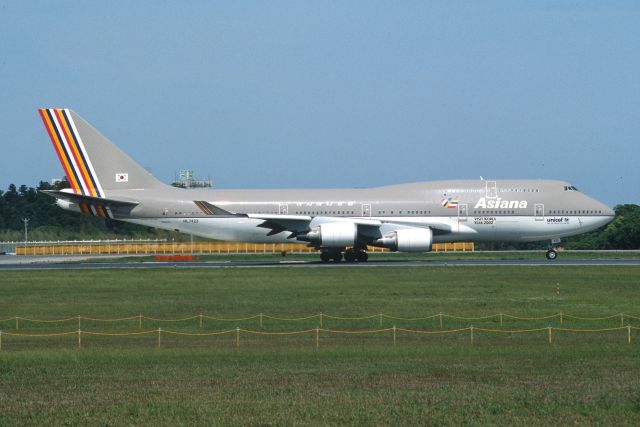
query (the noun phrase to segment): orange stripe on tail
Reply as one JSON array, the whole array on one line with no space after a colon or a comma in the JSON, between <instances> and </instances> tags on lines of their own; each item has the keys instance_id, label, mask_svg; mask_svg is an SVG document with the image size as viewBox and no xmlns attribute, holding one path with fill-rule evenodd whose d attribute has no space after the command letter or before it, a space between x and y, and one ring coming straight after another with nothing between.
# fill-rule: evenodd
<instances>
[{"instance_id":1,"label":"orange stripe on tail","mask_svg":"<svg viewBox=\"0 0 640 427\"><path fill-rule=\"evenodd\" d=\"M63 152L64 149L59 141L55 131L54 126L49 117L46 109L38 109L48 134L53 145L59 160L63 168L68 181L75 192L80 192L81 187L78 184L74 176L71 168Z\"/></svg>"},{"instance_id":2,"label":"orange stripe on tail","mask_svg":"<svg viewBox=\"0 0 640 427\"><path fill-rule=\"evenodd\" d=\"M84 188L86 188L89 195L95 196L96 192L92 185L88 170L80 154L74 138L68 126L61 109L55 109L54 111L59 123L70 150L77 166L75 169L77 174L82 180L84 184Z\"/></svg>"}]
</instances>

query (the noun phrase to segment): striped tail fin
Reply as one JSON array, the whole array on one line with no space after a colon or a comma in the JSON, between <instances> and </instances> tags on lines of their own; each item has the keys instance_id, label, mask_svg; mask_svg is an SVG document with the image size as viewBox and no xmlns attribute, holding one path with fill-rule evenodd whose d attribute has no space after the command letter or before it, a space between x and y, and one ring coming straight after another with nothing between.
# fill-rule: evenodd
<instances>
[{"instance_id":1,"label":"striped tail fin","mask_svg":"<svg viewBox=\"0 0 640 427\"><path fill-rule=\"evenodd\" d=\"M59 160L62 165L69 183L74 193L97 197L104 197L104 193L99 180L72 118L68 109L40 109L39 112L53 145Z\"/></svg>"},{"instance_id":2,"label":"striped tail fin","mask_svg":"<svg viewBox=\"0 0 640 427\"><path fill-rule=\"evenodd\" d=\"M69 109L49 109L39 109L40 115L74 193L94 197L105 198L110 190L120 190L162 188L167 186L160 182L146 170L127 155L73 111Z\"/></svg>"}]
</instances>

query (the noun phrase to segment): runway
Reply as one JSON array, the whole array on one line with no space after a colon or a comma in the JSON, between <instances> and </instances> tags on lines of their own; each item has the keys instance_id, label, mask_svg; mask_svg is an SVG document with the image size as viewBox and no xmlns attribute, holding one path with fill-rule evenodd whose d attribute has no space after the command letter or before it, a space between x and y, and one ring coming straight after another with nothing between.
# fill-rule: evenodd
<instances>
[{"instance_id":1,"label":"runway","mask_svg":"<svg viewBox=\"0 0 640 427\"><path fill-rule=\"evenodd\" d=\"M97 269L132 269L177 268L365 268L388 267L427 267L520 266L540 266L551 267L574 266L640 266L640 259L558 259L551 261L544 259L502 260L498 259L487 260L475 259L443 260L391 260L371 261L364 263L325 263L317 261L223 260L217 261L171 262L124 262L112 261L96 262L89 259L82 260L70 257L60 259L60 257L9 257L0 260L0 270L74 270Z\"/></svg>"}]
</instances>

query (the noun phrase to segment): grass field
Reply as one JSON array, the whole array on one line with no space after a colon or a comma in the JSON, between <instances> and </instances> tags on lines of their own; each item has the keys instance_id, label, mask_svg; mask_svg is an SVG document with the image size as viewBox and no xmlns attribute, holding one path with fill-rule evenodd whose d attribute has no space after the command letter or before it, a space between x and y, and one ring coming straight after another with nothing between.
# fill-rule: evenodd
<instances>
[{"instance_id":1,"label":"grass field","mask_svg":"<svg viewBox=\"0 0 640 427\"><path fill-rule=\"evenodd\" d=\"M158 350L155 335L136 337L83 337L82 348L77 350L76 337L39 338L3 337L0 355L0 425L52 425L331 424L351 425L420 424L609 424L638 425L640 421L640 335L635 330L631 346L626 343L626 331L587 334L557 333L551 346L545 333L515 334L476 334L473 346L467 333L437 336L398 334L395 347L390 333L356 336L323 334L316 349L314 334L294 336L243 336L237 348L234 335L206 338L165 336ZM463 267L413 268L400 267L319 269L195 269L3 272L0 278L0 318L18 317L52 319L81 315L108 318L139 315L161 318L179 318L201 313L217 317L243 317L262 313L285 317L301 317L320 312L339 316L352 317L382 313L403 317L417 317L442 312L469 318L502 312L530 318L562 312L591 318L623 312L640 317L640 268L634 267ZM188 332L221 330L238 327L259 330L254 319L230 322L205 321L202 330L194 320L169 324L145 320L143 329L168 328ZM261 330L274 331L316 328L318 318L295 322L266 320ZM83 331L137 330L137 320L107 324L83 320ZM77 329L75 323L39 324L21 321L20 332L52 332ZM378 320L328 320L324 327L340 329L378 329ZM565 327L594 329L619 326L619 318L594 321L565 320ZM557 326L557 319L534 321L506 320L504 329ZM416 322L398 321L396 326L438 330L437 319ZM447 318L444 328L467 327L469 322ZM473 321L475 326L499 328L496 319ZM4 332L16 331L13 320L1 323Z\"/></svg>"}]
</instances>

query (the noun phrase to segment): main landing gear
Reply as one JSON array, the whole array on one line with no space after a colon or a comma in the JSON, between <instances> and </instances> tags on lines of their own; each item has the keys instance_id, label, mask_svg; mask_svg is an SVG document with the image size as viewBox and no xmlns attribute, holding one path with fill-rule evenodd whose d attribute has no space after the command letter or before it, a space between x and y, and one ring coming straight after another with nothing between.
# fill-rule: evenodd
<instances>
[{"instance_id":1,"label":"main landing gear","mask_svg":"<svg viewBox=\"0 0 640 427\"><path fill-rule=\"evenodd\" d=\"M363 249L360 249L350 248L345 251L345 260L348 262L364 262L368 261L368 256L367 252Z\"/></svg>"},{"instance_id":2,"label":"main landing gear","mask_svg":"<svg viewBox=\"0 0 640 427\"><path fill-rule=\"evenodd\" d=\"M366 251L362 249L348 248L342 253L343 249L323 249L320 254L320 258L322 262L327 262L331 261L336 262L341 262L344 256L345 262L366 262L368 259L368 255Z\"/></svg>"},{"instance_id":3,"label":"main landing gear","mask_svg":"<svg viewBox=\"0 0 640 427\"><path fill-rule=\"evenodd\" d=\"M321 261L326 263L327 262L332 261L337 262L341 262L343 257L342 252L338 250L339 251L323 251L320 253L320 257Z\"/></svg>"}]
</instances>

